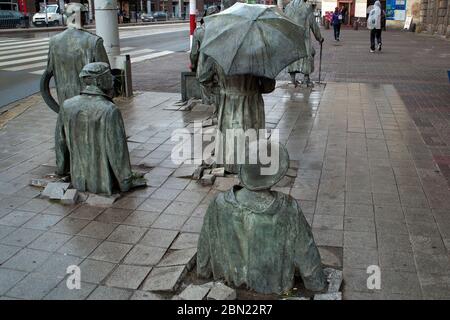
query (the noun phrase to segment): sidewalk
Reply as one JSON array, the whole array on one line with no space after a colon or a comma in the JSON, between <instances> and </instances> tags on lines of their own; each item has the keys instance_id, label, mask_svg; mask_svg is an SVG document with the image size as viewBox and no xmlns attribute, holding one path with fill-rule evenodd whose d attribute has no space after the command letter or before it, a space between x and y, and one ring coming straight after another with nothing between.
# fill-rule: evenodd
<instances>
[{"instance_id":1,"label":"sidewalk","mask_svg":"<svg viewBox=\"0 0 450 320\"><path fill-rule=\"evenodd\" d=\"M326 54L329 62L324 67L327 83L312 90L293 88L279 80L275 92L264 96L267 127L280 129L280 136L287 146L291 160L299 160L296 180L278 186L278 190L290 194L298 200L311 226L325 265L342 268L344 274L343 299L450 299L450 189L439 161L450 153L436 157L436 152L447 152L449 140L444 139L448 128L449 86L439 72L448 61L440 57L448 43L437 39L406 34L393 43L399 33L386 34L384 53L372 55L359 52L352 65L349 51L366 45L363 32L342 35L344 42ZM38 95L22 100L18 106L0 117L0 272L0 294L1 298L64 299L155 299L170 298L174 293L150 291L166 286L166 290L186 285L204 215L209 202L218 191L227 189L235 181L232 177L218 179L212 187L199 186L194 180L178 178L183 170L169 161L173 143L170 139L173 129L193 126L192 122L209 116L208 111L195 110L190 112L175 110L174 103L181 98L179 93L152 92L147 89L129 100L118 100L125 122L132 162L135 168L147 170L148 188L127 193L110 207L63 206L38 198L39 190L28 185L31 178L39 178L54 171L53 131L57 116L46 107ZM399 59L412 40L427 44L434 56L423 60L431 69L401 63ZM81 266L82 290L67 290L65 278L67 266L73 264ZM381 290L367 289L367 268L377 264L381 270ZM144 72L146 67L169 62L163 58L142 64L142 78L147 75L149 87L159 85L154 79L160 74ZM434 146L426 137L431 130L439 134L446 146ZM369 69L383 77L375 81L367 75ZM387 56L394 63L380 71ZM345 79L336 75L347 69ZM368 59L364 67L356 62ZM430 125L425 127L422 121L428 120ZM402 47L396 54L389 51ZM169 85L175 92L176 83Z\"/></svg>"}]
</instances>

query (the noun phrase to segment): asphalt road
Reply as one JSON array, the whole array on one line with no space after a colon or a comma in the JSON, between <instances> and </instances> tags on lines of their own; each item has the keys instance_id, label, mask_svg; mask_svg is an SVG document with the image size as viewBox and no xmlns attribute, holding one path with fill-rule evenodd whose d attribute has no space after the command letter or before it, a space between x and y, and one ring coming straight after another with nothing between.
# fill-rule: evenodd
<instances>
[{"instance_id":1,"label":"asphalt road","mask_svg":"<svg viewBox=\"0 0 450 320\"><path fill-rule=\"evenodd\" d=\"M39 83L46 59L48 43L48 38L57 33L33 33L31 29L29 33L12 37L0 36L0 111L4 111L8 104L33 94L39 91ZM132 63L140 63L165 56L169 56L178 52L185 52L189 50L189 24L172 24L168 25L136 26L120 28L120 42L123 53L131 55Z\"/></svg>"}]
</instances>

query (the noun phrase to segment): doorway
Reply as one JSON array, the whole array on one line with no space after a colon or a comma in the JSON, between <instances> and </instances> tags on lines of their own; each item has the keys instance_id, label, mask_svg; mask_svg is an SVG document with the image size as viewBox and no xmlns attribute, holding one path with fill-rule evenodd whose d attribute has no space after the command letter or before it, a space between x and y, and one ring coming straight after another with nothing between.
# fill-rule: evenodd
<instances>
[{"instance_id":1,"label":"doorway","mask_svg":"<svg viewBox=\"0 0 450 320\"><path fill-rule=\"evenodd\" d=\"M350 26L351 24L352 5L352 1L350 0L351 1L345 0L347 1L338 1L338 6L341 11L342 9L343 15L343 25L347 25Z\"/></svg>"}]
</instances>

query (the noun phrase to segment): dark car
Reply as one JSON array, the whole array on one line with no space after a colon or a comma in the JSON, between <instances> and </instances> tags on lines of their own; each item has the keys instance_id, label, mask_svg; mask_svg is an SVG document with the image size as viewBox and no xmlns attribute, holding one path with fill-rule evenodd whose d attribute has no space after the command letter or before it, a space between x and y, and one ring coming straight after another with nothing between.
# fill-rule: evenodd
<instances>
[{"instance_id":1,"label":"dark car","mask_svg":"<svg viewBox=\"0 0 450 320\"><path fill-rule=\"evenodd\" d=\"M12 10L0 10L0 28L12 28L25 27L27 22L28 17L25 16L20 12Z\"/></svg>"},{"instance_id":2,"label":"dark car","mask_svg":"<svg viewBox=\"0 0 450 320\"><path fill-rule=\"evenodd\" d=\"M166 21L168 20L168 16L166 12L158 11L153 14L153 18L154 20L152 21Z\"/></svg>"}]
</instances>

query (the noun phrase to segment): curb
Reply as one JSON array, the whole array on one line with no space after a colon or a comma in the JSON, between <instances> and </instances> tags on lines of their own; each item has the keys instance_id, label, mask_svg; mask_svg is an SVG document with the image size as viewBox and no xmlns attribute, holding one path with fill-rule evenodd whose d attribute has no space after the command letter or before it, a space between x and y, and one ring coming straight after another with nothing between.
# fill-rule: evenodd
<instances>
[{"instance_id":1,"label":"curb","mask_svg":"<svg viewBox=\"0 0 450 320\"><path fill-rule=\"evenodd\" d=\"M0 35L17 34L29 33L52 32L62 31L66 29L66 26L62 26L58 27L47 27L31 28L9 29L0 29ZM187 20L173 20L169 21L149 22L128 23L119 25L119 29L127 27L137 26L156 25L175 24L184 23L188 24L190 22ZM86 30L95 30L95 25L86 25Z\"/></svg>"}]
</instances>

